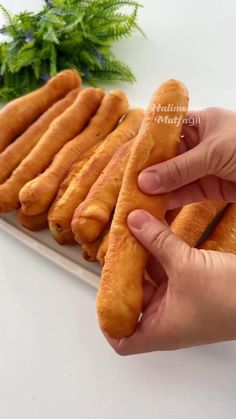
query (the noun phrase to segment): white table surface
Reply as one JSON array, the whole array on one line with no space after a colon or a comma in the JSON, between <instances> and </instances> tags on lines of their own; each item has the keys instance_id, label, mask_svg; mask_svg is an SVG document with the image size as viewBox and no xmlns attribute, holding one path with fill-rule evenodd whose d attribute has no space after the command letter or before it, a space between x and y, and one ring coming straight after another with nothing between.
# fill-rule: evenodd
<instances>
[{"instance_id":1,"label":"white table surface","mask_svg":"<svg viewBox=\"0 0 236 419\"><path fill-rule=\"evenodd\" d=\"M236 419L236 343L221 344L167 353L155 353L139 356L123 358L115 354L106 343L98 329L95 310L95 291L20 244L4 233L0 231L0 417L4 419L142 419L146 417L150 419ZM139 81L132 86L123 85L134 104L146 104L154 88L162 81L170 77L180 78L189 87L193 107L208 106L222 106L236 109L236 68L235 50L236 28L235 22L236 2L228 0L177 0L143 0L145 6L140 15L140 22L148 37L148 41L137 35L131 40L122 42L116 47L117 54L132 65ZM41 6L42 1L16 0L1 1L13 11Z\"/></svg>"}]
</instances>

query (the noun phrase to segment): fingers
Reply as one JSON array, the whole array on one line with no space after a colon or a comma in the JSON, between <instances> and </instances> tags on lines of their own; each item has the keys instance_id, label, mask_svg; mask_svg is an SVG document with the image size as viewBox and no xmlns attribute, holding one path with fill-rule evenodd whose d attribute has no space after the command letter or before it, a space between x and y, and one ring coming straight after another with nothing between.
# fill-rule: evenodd
<instances>
[{"instance_id":1,"label":"fingers","mask_svg":"<svg viewBox=\"0 0 236 419\"><path fill-rule=\"evenodd\" d=\"M157 194L169 192L180 188L208 174L209 168L208 162L210 159L208 158L210 146L206 147L203 143L196 147L174 158L162 163L150 167L142 172L139 176L138 183L139 181L139 187L146 193L155 195Z\"/></svg>"},{"instance_id":2,"label":"fingers","mask_svg":"<svg viewBox=\"0 0 236 419\"><path fill-rule=\"evenodd\" d=\"M146 330L139 326L135 332L131 337L121 339L120 341L115 343L115 345L112 345L113 349L120 355L126 355L124 356L139 354L148 352L152 351L150 350L148 342L151 339L147 339Z\"/></svg>"},{"instance_id":3,"label":"fingers","mask_svg":"<svg viewBox=\"0 0 236 419\"><path fill-rule=\"evenodd\" d=\"M195 182L185 186L173 192L170 197L168 205L168 210L172 210L181 207L190 203L198 202L208 200L215 200L229 202L236 202L236 192L235 183L227 181L217 178L213 176L207 176Z\"/></svg>"},{"instance_id":4,"label":"fingers","mask_svg":"<svg viewBox=\"0 0 236 419\"><path fill-rule=\"evenodd\" d=\"M139 327L136 332L131 337L127 338L123 338L119 340L115 339L111 339L108 335L104 334L105 337L110 345L114 350L117 354L125 356L129 355L133 355L148 352L147 345L147 340L145 334L143 334Z\"/></svg>"},{"instance_id":5,"label":"fingers","mask_svg":"<svg viewBox=\"0 0 236 419\"><path fill-rule=\"evenodd\" d=\"M113 348L118 354L123 355L131 355L149 352L153 351L160 350L168 349L168 346L163 338L161 328L159 322L159 310L161 306L163 298L166 292L166 284L163 284L163 286L159 287L156 291L148 305L145 310L139 322L136 330L133 335L118 340L110 339L107 335L106 337L108 341Z\"/></svg>"},{"instance_id":6,"label":"fingers","mask_svg":"<svg viewBox=\"0 0 236 419\"><path fill-rule=\"evenodd\" d=\"M158 259L168 276L174 270L176 265L179 261L180 255L183 256L190 248L176 236L171 231L166 225L156 219L148 213L142 210L135 210L128 216L128 225L132 233L153 256Z\"/></svg>"},{"instance_id":7,"label":"fingers","mask_svg":"<svg viewBox=\"0 0 236 419\"><path fill-rule=\"evenodd\" d=\"M143 304L142 311L146 311L145 310L148 306L154 295L157 289L158 288L149 282L148 281L144 281L143 288L144 295L143 300Z\"/></svg>"},{"instance_id":8,"label":"fingers","mask_svg":"<svg viewBox=\"0 0 236 419\"><path fill-rule=\"evenodd\" d=\"M197 145L199 144L199 138L198 127L194 126L184 125L183 127L181 139L179 149L178 154L182 154L189 150L193 148Z\"/></svg>"},{"instance_id":9,"label":"fingers","mask_svg":"<svg viewBox=\"0 0 236 419\"><path fill-rule=\"evenodd\" d=\"M132 336L129 338L118 339L110 338L108 334L104 332L102 332L109 343L114 350L118 353L122 355L126 355L136 353L134 347L137 346L141 346L136 344L136 341L137 337L142 341L140 332L136 332L140 329L141 322L140 324L139 322L137 330L134 335L136 339L132 340ZM143 285L144 295L142 311L143 313L147 309L156 293L157 289L157 287L146 281L145 280ZM144 352L144 345L146 345L145 341L144 344L141 345ZM140 347L139 352L141 349ZM131 345L130 343L131 340Z\"/></svg>"},{"instance_id":10,"label":"fingers","mask_svg":"<svg viewBox=\"0 0 236 419\"><path fill-rule=\"evenodd\" d=\"M131 355L139 354L149 352L157 349L153 344L153 335L155 331L152 328L151 316L145 315L144 313L144 322L141 318L136 330L133 335L120 339L113 339L108 336L109 335L103 334L111 346L115 351L117 353L124 356Z\"/></svg>"},{"instance_id":11,"label":"fingers","mask_svg":"<svg viewBox=\"0 0 236 419\"><path fill-rule=\"evenodd\" d=\"M201 123L202 125L205 121L205 120L204 116L207 109L208 108L203 109L190 110L187 112L186 121L185 123L184 121L184 128L185 126L189 127L198 128Z\"/></svg>"},{"instance_id":12,"label":"fingers","mask_svg":"<svg viewBox=\"0 0 236 419\"><path fill-rule=\"evenodd\" d=\"M199 136L198 126L194 125L194 121L198 120L192 115L188 115L186 120L187 122L183 125L181 138L179 150L178 154L181 154L193 148L197 145L200 143Z\"/></svg>"},{"instance_id":13,"label":"fingers","mask_svg":"<svg viewBox=\"0 0 236 419\"><path fill-rule=\"evenodd\" d=\"M183 139L186 146L186 150L192 149L192 148L196 147L199 143L199 138L198 127L194 126L184 125L183 128L182 132L183 136Z\"/></svg>"},{"instance_id":14,"label":"fingers","mask_svg":"<svg viewBox=\"0 0 236 419\"><path fill-rule=\"evenodd\" d=\"M187 148L190 149L194 147L198 144L203 140L203 134L205 130L208 117L209 109L207 108L205 109L195 110L191 110L187 113L186 122L184 120L183 129L183 134L185 138L185 142L187 143Z\"/></svg>"},{"instance_id":15,"label":"fingers","mask_svg":"<svg viewBox=\"0 0 236 419\"><path fill-rule=\"evenodd\" d=\"M166 282L168 278L166 274L160 263L155 257L151 256L149 259L149 260L146 267L147 273L158 288L165 280Z\"/></svg>"},{"instance_id":16,"label":"fingers","mask_svg":"<svg viewBox=\"0 0 236 419\"><path fill-rule=\"evenodd\" d=\"M168 225L172 225L171 224L180 211L182 206L178 207L172 207L169 211L169 207L168 206L168 211L166 212L165 219ZM171 195L170 196L171 198Z\"/></svg>"}]
</instances>

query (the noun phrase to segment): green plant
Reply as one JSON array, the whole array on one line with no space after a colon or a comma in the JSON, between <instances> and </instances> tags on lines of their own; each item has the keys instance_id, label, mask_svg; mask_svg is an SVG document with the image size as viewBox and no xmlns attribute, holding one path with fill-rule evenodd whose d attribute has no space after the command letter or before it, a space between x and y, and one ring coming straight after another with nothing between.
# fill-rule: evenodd
<instances>
[{"instance_id":1,"label":"green plant","mask_svg":"<svg viewBox=\"0 0 236 419\"><path fill-rule=\"evenodd\" d=\"M123 37L129 37L135 29L142 32L137 23L137 16L140 6L136 1L128 0L46 0L44 8L37 13L23 12L13 16L0 4L0 10L7 20L0 33L7 36L7 41L0 44L0 100L8 100L26 93L32 90L54 75L59 71L68 68L77 68L84 80L91 84L95 84L99 81L112 82L119 80L132 82L136 79L130 68L122 62L116 59L112 51L113 43Z\"/></svg>"}]
</instances>

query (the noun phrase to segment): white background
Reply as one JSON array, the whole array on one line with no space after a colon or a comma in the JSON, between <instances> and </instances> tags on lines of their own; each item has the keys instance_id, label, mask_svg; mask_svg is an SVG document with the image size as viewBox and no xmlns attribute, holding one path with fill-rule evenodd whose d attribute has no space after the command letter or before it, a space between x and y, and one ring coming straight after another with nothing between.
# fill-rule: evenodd
<instances>
[{"instance_id":1,"label":"white background","mask_svg":"<svg viewBox=\"0 0 236 419\"><path fill-rule=\"evenodd\" d=\"M97 327L95 308L95 291L18 243L4 233L0 232L0 417L4 419L141 419L145 418L154 419L236 419L236 344L229 343L166 353L157 353L125 358L119 357L107 345ZM236 61L235 57L236 21L236 2L228 0L177 0L143 0L145 7L140 14L140 22L148 37L148 41L136 34L132 40L122 42L115 47L116 53L133 67L139 81L132 86L123 85L135 105L146 105L153 91L159 83L170 77L181 79L190 89L192 107L209 106L221 106L236 109ZM42 1L17 0L1 1L12 11L34 8L41 5Z\"/></svg>"}]
</instances>

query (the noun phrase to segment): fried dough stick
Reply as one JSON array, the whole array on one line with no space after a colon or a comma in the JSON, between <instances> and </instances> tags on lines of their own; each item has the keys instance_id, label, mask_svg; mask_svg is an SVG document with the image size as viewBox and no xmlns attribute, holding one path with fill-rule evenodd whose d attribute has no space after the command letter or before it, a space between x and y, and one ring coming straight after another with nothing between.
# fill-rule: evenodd
<instances>
[{"instance_id":1,"label":"fried dough stick","mask_svg":"<svg viewBox=\"0 0 236 419\"><path fill-rule=\"evenodd\" d=\"M219 251L219 252L230 253L236 254L236 204L229 204L226 209L218 223L214 229L208 237L200 247L201 249Z\"/></svg>"},{"instance_id":2,"label":"fried dough stick","mask_svg":"<svg viewBox=\"0 0 236 419\"><path fill-rule=\"evenodd\" d=\"M203 234L207 228L213 221L219 212L225 209L226 203L217 201L205 201L187 205L183 207L171 224L170 229L176 234L190 246L195 247Z\"/></svg>"},{"instance_id":3,"label":"fried dough stick","mask_svg":"<svg viewBox=\"0 0 236 419\"><path fill-rule=\"evenodd\" d=\"M80 86L81 80L76 70L65 70L60 73L50 80L41 88L33 92L12 101L3 108L0 112L0 152L17 137L23 133L34 121L52 105L57 101L62 98L70 91Z\"/></svg>"},{"instance_id":4,"label":"fried dough stick","mask_svg":"<svg viewBox=\"0 0 236 419\"><path fill-rule=\"evenodd\" d=\"M132 145L135 140L132 140L120 147L91 188L85 200L78 206L74 215L76 218L76 232L77 240L81 242L93 242L100 236L105 228L108 224L112 214L116 205L121 186L124 173Z\"/></svg>"},{"instance_id":5,"label":"fried dough stick","mask_svg":"<svg viewBox=\"0 0 236 419\"><path fill-rule=\"evenodd\" d=\"M73 215L75 211L75 218L73 218L72 229L76 239L76 208L86 197L91 187L119 147L123 144L128 141L136 135L140 127L144 114L144 113L140 108L129 112L123 120L118 126L101 144L93 155L71 182L62 198L58 201L50 215L49 219L51 232L55 226L60 226L62 234L67 231L71 231L71 224Z\"/></svg>"},{"instance_id":6,"label":"fried dough stick","mask_svg":"<svg viewBox=\"0 0 236 419\"><path fill-rule=\"evenodd\" d=\"M105 256L106 256L109 244L109 238L110 230L108 230L104 236L101 243L100 244L97 254L97 260L100 262L101 266L104 266L105 260Z\"/></svg>"},{"instance_id":7,"label":"fried dough stick","mask_svg":"<svg viewBox=\"0 0 236 419\"><path fill-rule=\"evenodd\" d=\"M92 119L87 127L82 133L67 144L63 148L57 155L48 169L34 180L25 185L20 194L20 199L23 211L30 216L44 211L49 208L55 197L59 186L69 169L79 158L85 151L106 137L115 127L122 116L128 109L128 101L126 95L120 91L114 91L105 96L96 114Z\"/></svg>"},{"instance_id":8,"label":"fried dough stick","mask_svg":"<svg viewBox=\"0 0 236 419\"><path fill-rule=\"evenodd\" d=\"M79 93L79 89L75 89L70 92L62 99L57 102L52 106L43 114L19 137L3 151L0 155L0 183L2 183L10 176L12 172L19 164L30 152L38 142L48 129L53 120L65 111L74 101Z\"/></svg>"},{"instance_id":9,"label":"fried dough stick","mask_svg":"<svg viewBox=\"0 0 236 419\"><path fill-rule=\"evenodd\" d=\"M72 165L68 172L67 176L61 184L57 193L57 195L53 205L63 196L71 182L74 178L80 171L84 165L84 164L88 162L88 161L95 152L96 151L99 144L97 145L96 143L96 145L92 147L84 153L78 161Z\"/></svg>"},{"instance_id":10,"label":"fried dough stick","mask_svg":"<svg viewBox=\"0 0 236 419\"><path fill-rule=\"evenodd\" d=\"M54 120L47 131L29 154L20 164L15 170L11 176L4 184L0 186L0 212L9 212L17 207L19 199L19 192L24 185L48 167L56 153L70 140L78 133L82 131L89 121L91 117L96 111L104 94L101 89L88 88L81 91L73 104L61 115Z\"/></svg>"},{"instance_id":11,"label":"fried dough stick","mask_svg":"<svg viewBox=\"0 0 236 419\"><path fill-rule=\"evenodd\" d=\"M174 80L169 80L156 91L151 102L138 135L134 142L124 175L120 192L111 227L108 250L106 256L97 298L97 309L99 322L102 329L112 338L119 338L131 335L135 329L141 312L143 301L143 279L145 268L148 258L148 252L134 237L130 232L127 225L127 218L130 212L136 209L142 209L147 211L163 221L167 207L168 195L152 196L145 195L138 187L138 175L144 169L152 165L174 157L177 153L181 135L182 125L182 118L185 117L188 105L188 92L182 84ZM175 111L168 111L168 104L172 104ZM180 123L174 123L176 116Z\"/></svg>"},{"instance_id":12,"label":"fried dough stick","mask_svg":"<svg viewBox=\"0 0 236 419\"><path fill-rule=\"evenodd\" d=\"M40 231L45 229L48 228L48 221L47 216L48 218L48 214L49 213L45 212L36 216L27 216L23 213L21 209L20 208L17 212L17 216L18 220L23 227L31 231Z\"/></svg>"},{"instance_id":13,"label":"fried dough stick","mask_svg":"<svg viewBox=\"0 0 236 419\"><path fill-rule=\"evenodd\" d=\"M104 230L104 231L100 237L93 242L83 242L81 245L84 259L85 259L91 262L99 261L101 265L102 266L103 266L106 253L107 252L109 239L110 225Z\"/></svg>"},{"instance_id":14,"label":"fried dough stick","mask_svg":"<svg viewBox=\"0 0 236 419\"><path fill-rule=\"evenodd\" d=\"M82 250L83 258L88 261L93 262L97 261L97 254L101 244L102 240L103 239L99 239L93 242L85 243L82 244Z\"/></svg>"},{"instance_id":15,"label":"fried dough stick","mask_svg":"<svg viewBox=\"0 0 236 419\"><path fill-rule=\"evenodd\" d=\"M92 155L96 152L97 146L96 144L95 146L85 152L81 157L78 162L73 165L69 171L66 178L61 184L57 194L57 196L50 209L48 217L50 220L50 216L58 202L63 195L66 191L70 183L73 179L79 172L82 168L88 161ZM76 244L72 231L67 232L63 234L62 233L60 226L54 224L54 228L51 232L54 238L58 243L62 245L69 244ZM49 226L50 228L50 223Z\"/></svg>"}]
</instances>

